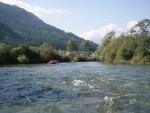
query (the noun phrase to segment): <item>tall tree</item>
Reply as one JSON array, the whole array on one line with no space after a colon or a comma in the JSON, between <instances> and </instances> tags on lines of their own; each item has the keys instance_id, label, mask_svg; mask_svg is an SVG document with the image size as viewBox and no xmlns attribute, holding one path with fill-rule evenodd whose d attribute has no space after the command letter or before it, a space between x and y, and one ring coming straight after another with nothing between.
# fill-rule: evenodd
<instances>
[{"instance_id":1,"label":"tall tree","mask_svg":"<svg viewBox=\"0 0 150 113\"><path fill-rule=\"evenodd\" d=\"M113 31L111 32L110 32L104 36L103 41L102 39L102 44L100 45L99 46L95 53L95 55L96 55L98 60L103 61L105 60L106 56L108 56L108 52L106 51L108 51L108 47L111 43L115 36L115 32Z\"/></svg>"},{"instance_id":2,"label":"tall tree","mask_svg":"<svg viewBox=\"0 0 150 113\"><path fill-rule=\"evenodd\" d=\"M10 53L11 47L9 45L2 43L0 43L0 64L9 63Z\"/></svg>"},{"instance_id":3,"label":"tall tree","mask_svg":"<svg viewBox=\"0 0 150 113\"><path fill-rule=\"evenodd\" d=\"M71 51L75 49L75 45L73 41L72 40L68 40L70 41L67 41L67 50Z\"/></svg>"},{"instance_id":4,"label":"tall tree","mask_svg":"<svg viewBox=\"0 0 150 113\"><path fill-rule=\"evenodd\" d=\"M43 61L46 62L51 59L52 59L52 55L54 52L53 47L52 49L52 45L51 47L48 43L45 43L43 44L39 47L40 55Z\"/></svg>"},{"instance_id":5,"label":"tall tree","mask_svg":"<svg viewBox=\"0 0 150 113\"><path fill-rule=\"evenodd\" d=\"M88 51L88 42L86 41L84 41L80 43L80 50L83 51Z\"/></svg>"}]
</instances>

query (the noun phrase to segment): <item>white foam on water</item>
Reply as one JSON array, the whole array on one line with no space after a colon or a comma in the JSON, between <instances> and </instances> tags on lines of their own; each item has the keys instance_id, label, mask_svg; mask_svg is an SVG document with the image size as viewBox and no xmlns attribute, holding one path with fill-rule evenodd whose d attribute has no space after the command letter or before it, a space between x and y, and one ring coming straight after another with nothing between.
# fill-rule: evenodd
<instances>
[{"instance_id":1,"label":"white foam on water","mask_svg":"<svg viewBox=\"0 0 150 113\"><path fill-rule=\"evenodd\" d=\"M137 102L136 99L131 99L129 103L129 104L133 104Z\"/></svg>"},{"instance_id":2,"label":"white foam on water","mask_svg":"<svg viewBox=\"0 0 150 113\"><path fill-rule=\"evenodd\" d=\"M80 86L87 86L92 89L94 88L92 85L88 84L85 82L81 80L73 80L72 83L72 85L77 87Z\"/></svg>"},{"instance_id":3,"label":"white foam on water","mask_svg":"<svg viewBox=\"0 0 150 113\"><path fill-rule=\"evenodd\" d=\"M103 78L99 78L99 80L101 83L108 84L112 81L116 81L112 78L107 78L101 77Z\"/></svg>"},{"instance_id":4,"label":"white foam on water","mask_svg":"<svg viewBox=\"0 0 150 113\"><path fill-rule=\"evenodd\" d=\"M63 81L62 84L66 84L66 81Z\"/></svg>"},{"instance_id":5,"label":"white foam on water","mask_svg":"<svg viewBox=\"0 0 150 113\"><path fill-rule=\"evenodd\" d=\"M84 82L80 80L73 80L72 83L74 86L81 86L79 85L84 84Z\"/></svg>"},{"instance_id":6,"label":"white foam on water","mask_svg":"<svg viewBox=\"0 0 150 113\"><path fill-rule=\"evenodd\" d=\"M31 99L27 97L26 96L26 101L25 99L24 104L30 103L31 101Z\"/></svg>"},{"instance_id":7,"label":"white foam on water","mask_svg":"<svg viewBox=\"0 0 150 113\"><path fill-rule=\"evenodd\" d=\"M111 107L113 106L114 102L113 101L114 97L110 97L106 96L104 98L105 103L104 106L107 111L107 113L113 113L110 111L112 111Z\"/></svg>"},{"instance_id":8,"label":"white foam on water","mask_svg":"<svg viewBox=\"0 0 150 113\"><path fill-rule=\"evenodd\" d=\"M111 97L105 96L104 98L105 102L111 106L115 103L113 101L114 97Z\"/></svg>"},{"instance_id":9,"label":"white foam on water","mask_svg":"<svg viewBox=\"0 0 150 113\"><path fill-rule=\"evenodd\" d=\"M94 88L92 85L88 84L87 86L92 89Z\"/></svg>"}]
</instances>

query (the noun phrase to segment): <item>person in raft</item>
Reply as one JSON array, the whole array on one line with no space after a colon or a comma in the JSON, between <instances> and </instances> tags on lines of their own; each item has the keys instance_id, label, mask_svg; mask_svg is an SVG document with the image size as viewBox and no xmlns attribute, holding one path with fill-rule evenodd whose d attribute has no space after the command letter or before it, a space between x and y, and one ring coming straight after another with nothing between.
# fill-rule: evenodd
<instances>
[{"instance_id":1,"label":"person in raft","mask_svg":"<svg viewBox=\"0 0 150 113\"><path fill-rule=\"evenodd\" d=\"M58 60L53 60L53 59L49 61L48 64L57 64L58 62Z\"/></svg>"}]
</instances>

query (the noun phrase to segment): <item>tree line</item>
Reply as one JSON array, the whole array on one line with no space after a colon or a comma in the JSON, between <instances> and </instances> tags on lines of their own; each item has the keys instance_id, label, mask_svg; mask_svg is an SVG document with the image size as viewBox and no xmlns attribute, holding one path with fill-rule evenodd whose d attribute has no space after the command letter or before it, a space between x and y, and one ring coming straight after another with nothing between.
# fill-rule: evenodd
<instances>
[{"instance_id":1,"label":"tree line","mask_svg":"<svg viewBox=\"0 0 150 113\"><path fill-rule=\"evenodd\" d=\"M96 58L102 62L109 63L150 63L150 38L147 34L143 33L142 33L135 35L127 35L123 34L116 38L113 37L115 37L115 33L113 31L109 33L104 37L104 38L102 42L94 53Z\"/></svg>"},{"instance_id":2,"label":"tree line","mask_svg":"<svg viewBox=\"0 0 150 113\"><path fill-rule=\"evenodd\" d=\"M40 47L30 47L26 45L21 45L17 47L10 47L12 46L5 44L7 43L0 43L0 64L24 64L41 63L45 63L52 59L57 60L60 62L69 62L74 60L75 61L87 61L89 55L88 48L88 43L86 42L82 42L80 45L81 50L83 54L82 55L82 56L78 54L74 55L67 55L63 53L59 53L57 50L53 49L53 47L47 43L42 44ZM69 40L66 45L68 52L73 52L75 49L75 45L73 41L71 40Z\"/></svg>"},{"instance_id":3,"label":"tree line","mask_svg":"<svg viewBox=\"0 0 150 113\"><path fill-rule=\"evenodd\" d=\"M89 45L87 41L84 41L80 43L79 47L74 43L74 41L70 40L68 40L67 43L67 50L71 51L76 50L78 50L78 47L80 50L81 51L89 51L88 47Z\"/></svg>"}]
</instances>

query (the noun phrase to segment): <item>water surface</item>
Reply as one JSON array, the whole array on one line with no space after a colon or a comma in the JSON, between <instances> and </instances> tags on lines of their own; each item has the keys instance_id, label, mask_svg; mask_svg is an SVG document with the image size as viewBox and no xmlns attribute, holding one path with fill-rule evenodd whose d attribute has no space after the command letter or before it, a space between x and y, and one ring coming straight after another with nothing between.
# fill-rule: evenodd
<instances>
[{"instance_id":1,"label":"water surface","mask_svg":"<svg viewBox=\"0 0 150 113\"><path fill-rule=\"evenodd\" d=\"M150 109L150 65L123 65L103 64L96 62L86 62L84 63L62 63L55 65L42 64L34 65L20 65L6 66L0 67L0 113L149 113Z\"/></svg>"}]
</instances>

